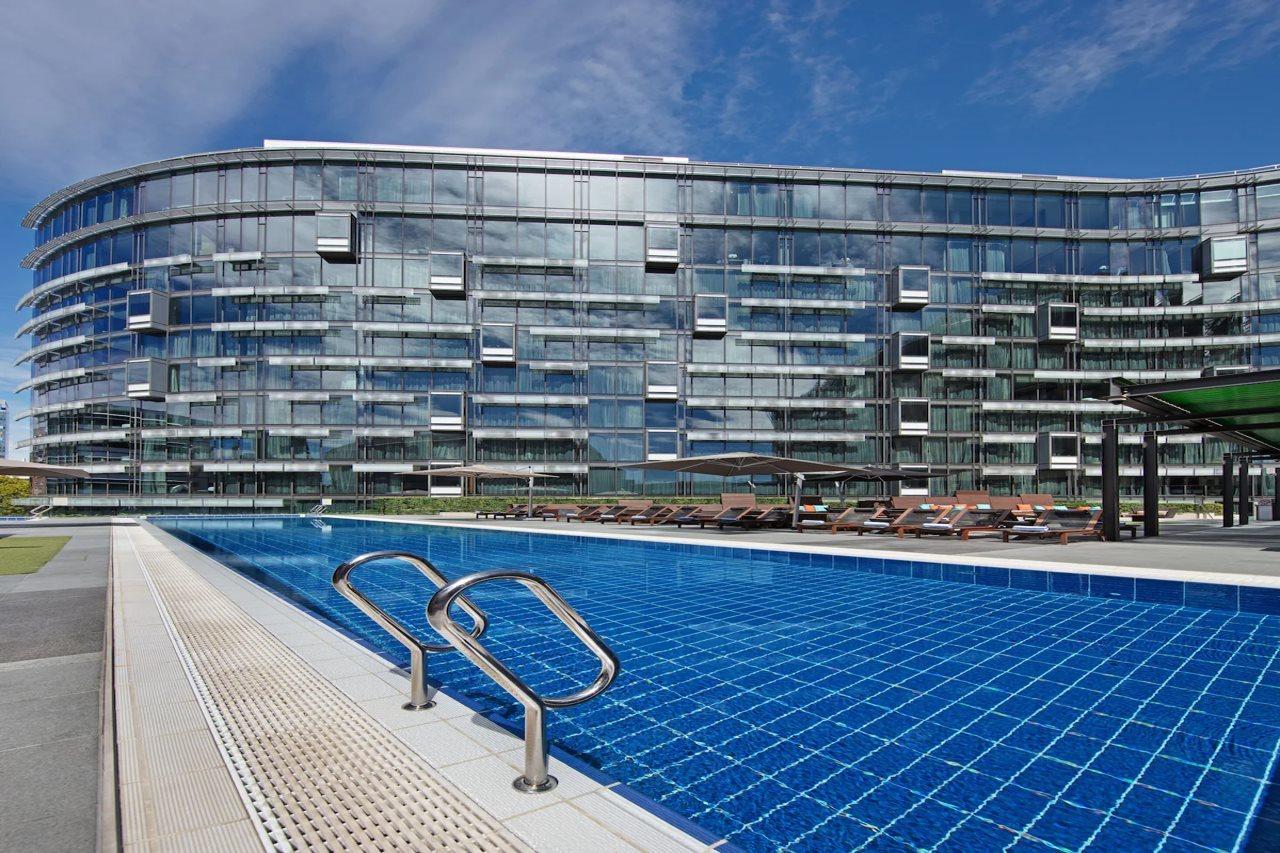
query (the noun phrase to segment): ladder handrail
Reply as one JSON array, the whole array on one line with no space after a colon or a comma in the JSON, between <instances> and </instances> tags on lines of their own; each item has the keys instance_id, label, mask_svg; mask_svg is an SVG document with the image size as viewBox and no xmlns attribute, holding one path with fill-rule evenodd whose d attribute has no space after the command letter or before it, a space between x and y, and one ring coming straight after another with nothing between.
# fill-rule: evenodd
<instances>
[{"instance_id":1,"label":"ladder handrail","mask_svg":"<svg viewBox=\"0 0 1280 853\"><path fill-rule=\"evenodd\" d=\"M573 607L542 578L527 572L500 569L478 572L453 581L438 590L427 605L427 617L430 624L468 659L525 707L525 772L512 783L517 790L533 793L551 790L558 781L548 774L545 712L547 708L571 707L596 697L611 685L620 670L620 663L616 655ZM529 589L600 661L602 667L591 685L565 696L545 697L537 693L521 678L490 653L474 634L468 632L449 615L449 609L456 601L461 606L467 599L461 595L473 586L499 580L514 580Z\"/></svg>"},{"instance_id":2,"label":"ladder handrail","mask_svg":"<svg viewBox=\"0 0 1280 853\"><path fill-rule=\"evenodd\" d=\"M434 707L433 693L426 681L426 654L453 651L453 645L425 643L398 620L376 604L351 583L350 576L357 568L371 562L387 559L400 559L414 566L439 589L448 585L448 579L426 558L404 551L378 551L363 554L341 564L333 572L332 583L336 590L353 603L409 650L411 659L410 676L410 701L403 706L406 710L420 710ZM456 603L473 619L473 625L467 635L476 638L480 637L488 627L487 615L468 599L464 597Z\"/></svg>"},{"instance_id":3,"label":"ladder handrail","mask_svg":"<svg viewBox=\"0 0 1280 853\"><path fill-rule=\"evenodd\" d=\"M52 505L47 503L38 505L30 509L26 514L32 519L42 519L44 515L51 511L53 507Z\"/></svg>"}]
</instances>

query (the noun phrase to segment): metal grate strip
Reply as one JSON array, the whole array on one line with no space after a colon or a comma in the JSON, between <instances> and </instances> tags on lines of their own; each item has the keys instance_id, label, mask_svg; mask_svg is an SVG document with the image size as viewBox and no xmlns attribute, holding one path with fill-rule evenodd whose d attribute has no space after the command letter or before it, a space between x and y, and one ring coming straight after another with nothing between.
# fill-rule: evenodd
<instances>
[{"instance_id":1,"label":"metal grate strip","mask_svg":"<svg viewBox=\"0 0 1280 853\"><path fill-rule=\"evenodd\" d=\"M516 838L303 661L195 573L145 530L124 530L160 608L221 749L265 838L277 849L506 851L527 849Z\"/></svg>"}]
</instances>

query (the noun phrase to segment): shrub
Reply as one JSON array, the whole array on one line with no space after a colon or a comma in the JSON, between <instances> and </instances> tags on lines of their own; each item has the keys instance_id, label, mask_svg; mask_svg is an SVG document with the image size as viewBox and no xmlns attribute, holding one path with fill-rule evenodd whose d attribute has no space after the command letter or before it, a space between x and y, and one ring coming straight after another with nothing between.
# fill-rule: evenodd
<instances>
[{"instance_id":1,"label":"shrub","mask_svg":"<svg viewBox=\"0 0 1280 853\"><path fill-rule=\"evenodd\" d=\"M24 478L0 476L0 515L23 515L27 508L19 506L14 503L15 499L28 497L30 493L30 481Z\"/></svg>"}]
</instances>

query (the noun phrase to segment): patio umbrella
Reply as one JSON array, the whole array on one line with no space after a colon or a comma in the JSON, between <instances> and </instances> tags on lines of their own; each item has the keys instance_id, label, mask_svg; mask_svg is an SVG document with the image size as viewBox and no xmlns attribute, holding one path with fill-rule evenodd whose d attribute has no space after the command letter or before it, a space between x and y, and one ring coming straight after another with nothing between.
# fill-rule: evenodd
<instances>
[{"instance_id":1,"label":"patio umbrella","mask_svg":"<svg viewBox=\"0 0 1280 853\"><path fill-rule=\"evenodd\" d=\"M0 459L0 476L72 478L89 478L92 474L81 468L57 466L21 460Z\"/></svg>"},{"instance_id":2,"label":"patio umbrella","mask_svg":"<svg viewBox=\"0 0 1280 853\"><path fill-rule=\"evenodd\" d=\"M809 474L844 474L858 469L837 464L744 452L718 454L631 464L623 467L725 476L776 475L793 475L795 479L795 498L793 502L793 527L798 519L800 494L805 476Z\"/></svg>"},{"instance_id":3,"label":"patio umbrella","mask_svg":"<svg viewBox=\"0 0 1280 853\"><path fill-rule=\"evenodd\" d=\"M532 514L533 500L533 484L535 479L557 478L558 474L536 472L531 469L524 470L474 464L465 466L421 470L402 473L402 478L442 476L476 479L528 479L528 512Z\"/></svg>"}]
</instances>

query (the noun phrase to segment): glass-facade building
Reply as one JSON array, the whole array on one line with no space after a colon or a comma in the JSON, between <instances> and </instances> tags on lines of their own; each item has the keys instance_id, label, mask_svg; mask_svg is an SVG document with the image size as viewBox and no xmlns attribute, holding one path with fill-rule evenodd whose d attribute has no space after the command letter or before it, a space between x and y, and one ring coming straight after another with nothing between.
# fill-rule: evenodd
<instances>
[{"instance_id":1,"label":"glass-facade building","mask_svg":"<svg viewBox=\"0 0 1280 853\"><path fill-rule=\"evenodd\" d=\"M925 465L948 474L931 487L1086 496L1099 492L1101 396L1114 376L1147 382L1277 365L1280 352L1280 167L1149 181L963 172L923 173L711 163L679 158L267 141L264 146L164 160L102 175L56 192L31 210L33 287L20 300L28 349L32 459L90 468L93 481L48 481L51 497L79 509L305 508L327 497L340 506L403 491L403 471L466 461L560 473L552 489L567 494L718 492L722 483L620 468L624 463L742 449L853 464ZM1160 447L1165 493L1216 493L1223 444L1180 435ZM1137 490L1140 446L1122 444L1122 491ZM456 494L458 482L433 477L431 491Z\"/></svg>"}]
</instances>

